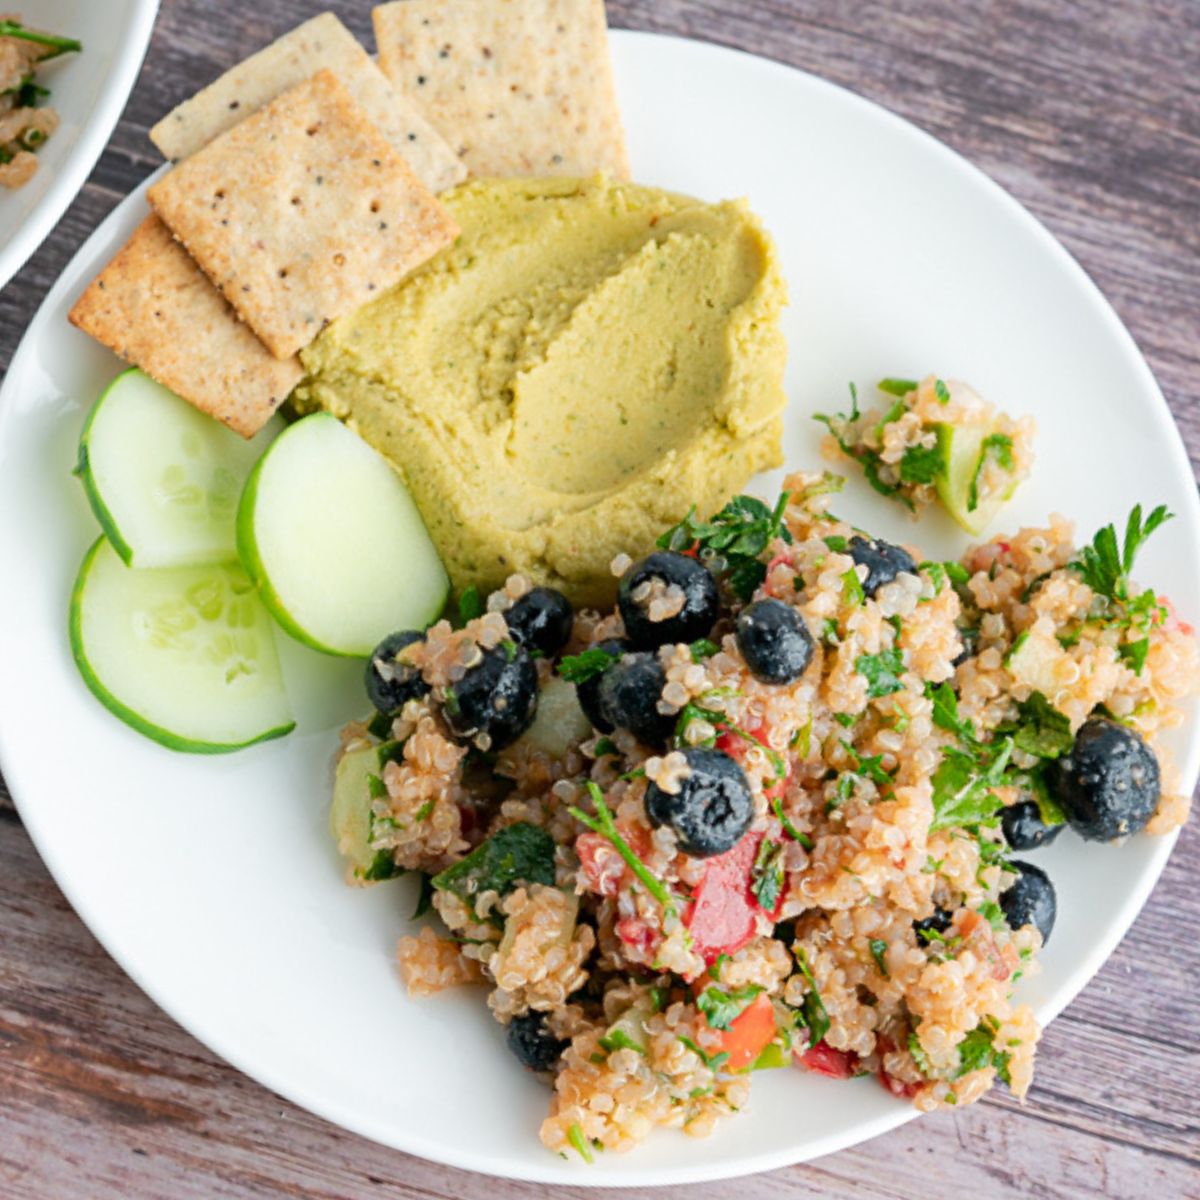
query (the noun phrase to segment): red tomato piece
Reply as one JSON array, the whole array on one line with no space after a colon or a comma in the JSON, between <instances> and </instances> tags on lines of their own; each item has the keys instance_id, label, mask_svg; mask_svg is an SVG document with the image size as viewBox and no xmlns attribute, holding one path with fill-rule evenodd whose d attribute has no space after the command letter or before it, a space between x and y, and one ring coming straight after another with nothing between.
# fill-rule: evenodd
<instances>
[{"instance_id":1,"label":"red tomato piece","mask_svg":"<svg viewBox=\"0 0 1200 1200\"><path fill-rule=\"evenodd\" d=\"M834 1049L823 1040L806 1050L795 1054L794 1059L797 1064L812 1072L832 1078L845 1079L852 1077L857 1066L858 1056L853 1052Z\"/></svg>"},{"instance_id":2,"label":"red tomato piece","mask_svg":"<svg viewBox=\"0 0 1200 1200\"><path fill-rule=\"evenodd\" d=\"M722 1049L730 1055L724 1067L729 1070L740 1070L751 1066L776 1035L776 1025L774 1009L766 993L760 993L742 1013L730 1023L729 1029L723 1032Z\"/></svg>"},{"instance_id":3,"label":"red tomato piece","mask_svg":"<svg viewBox=\"0 0 1200 1200\"><path fill-rule=\"evenodd\" d=\"M709 965L722 953L732 954L743 947L755 936L757 928L756 917L762 911L751 889L751 873L762 834L747 834L738 844L723 854L709 859L703 878L695 889L683 919L690 932L695 949Z\"/></svg>"}]
</instances>

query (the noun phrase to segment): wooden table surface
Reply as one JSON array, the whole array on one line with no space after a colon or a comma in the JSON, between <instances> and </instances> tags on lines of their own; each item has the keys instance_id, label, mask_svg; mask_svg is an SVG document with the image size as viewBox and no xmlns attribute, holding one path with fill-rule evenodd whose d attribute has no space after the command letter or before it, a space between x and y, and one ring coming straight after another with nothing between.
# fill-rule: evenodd
<instances>
[{"instance_id":1,"label":"wooden table surface","mask_svg":"<svg viewBox=\"0 0 1200 1200\"><path fill-rule=\"evenodd\" d=\"M684 34L780 58L878 100L955 147L1001 182L1051 228L1099 283L1143 349L1173 408L1196 464L1200 453L1200 94L1200 4L1191 0L609 0L613 25ZM494 1181L404 1156L349 1135L287 1103L230 1068L183 1032L127 979L74 915L38 858L0 781L0 1196L8 1200L167 1200L286 1196L358 1198L581 1196L584 1189L535 1187ZM1200 826L1192 821L1142 916L1102 972L1044 1035L1036 1081L1023 1109L1001 1091L976 1107L920 1119L880 1139L817 1162L706 1190L747 1200L812 1197L1200 1197ZM99 220L159 162L145 132L162 113L239 58L323 7L332 6L364 38L370 37L367 0L164 0L147 60L126 112L86 187L42 249L0 295L0 373L49 286ZM701 1188L678 1188L659 1195L696 1197Z\"/></svg>"}]
</instances>

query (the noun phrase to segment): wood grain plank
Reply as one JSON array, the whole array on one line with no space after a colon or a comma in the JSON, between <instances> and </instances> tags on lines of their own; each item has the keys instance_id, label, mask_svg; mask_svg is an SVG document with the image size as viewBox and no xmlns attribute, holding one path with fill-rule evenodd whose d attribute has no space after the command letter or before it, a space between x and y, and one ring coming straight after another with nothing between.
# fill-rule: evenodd
<instances>
[{"instance_id":1,"label":"wood grain plank","mask_svg":"<svg viewBox=\"0 0 1200 1200\"><path fill-rule=\"evenodd\" d=\"M875 99L949 143L1007 187L1062 240L1107 295L1155 370L1196 464L1200 462L1200 270L1200 6L1192 0L1012 0L990 6L927 0L609 0L613 24L698 37L787 61ZM549 1189L482 1179L381 1149L300 1111L226 1066L182 1032L127 979L83 928L41 865L0 782L0 1195L15 1200L307 1197L583 1197L582 1188ZM1163 1198L1200 1194L1200 1032L1195 988L1200 975L1200 831L1194 823L1184 834L1151 901L1113 958L1044 1037L1037 1082L1024 1108L1001 1094L963 1112L935 1115L821 1162L707 1190L752 1200L830 1196L896 1198L940 1195ZM0 294L0 373L49 286L102 217L158 164L145 132L164 111L257 46L325 7L334 7L358 35L369 38L369 4L312 0L165 0L145 67L111 143L82 192L45 245ZM665 1189L662 1197L695 1196L697 1189Z\"/></svg>"}]
</instances>

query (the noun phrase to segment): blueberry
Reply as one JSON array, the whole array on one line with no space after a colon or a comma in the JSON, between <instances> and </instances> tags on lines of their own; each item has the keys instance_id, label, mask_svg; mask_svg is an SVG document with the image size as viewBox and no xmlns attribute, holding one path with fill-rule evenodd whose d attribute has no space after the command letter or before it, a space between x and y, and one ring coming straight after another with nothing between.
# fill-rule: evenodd
<instances>
[{"instance_id":1,"label":"blueberry","mask_svg":"<svg viewBox=\"0 0 1200 1200\"><path fill-rule=\"evenodd\" d=\"M444 690L443 713L447 724L454 734L484 750L499 750L515 741L531 724L536 713L538 689L538 676L535 664L524 648L509 642L483 652L483 658L459 680Z\"/></svg>"},{"instance_id":2,"label":"blueberry","mask_svg":"<svg viewBox=\"0 0 1200 1200\"><path fill-rule=\"evenodd\" d=\"M738 617L736 631L738 647L750 670L760 681L772 684L788 684L801 677L811 661L814 651L814 641L799 613L792 607L777 599L764 599L748 605Z\"/></svg>"},{"instance_id":3,"label":"blueberry","mask_svg":"<svg viewBox=\"0 0 1200 1200\"><path fill-rule=\"evenodd\" d=\"M916 574L916 564L906 550L882 539L869 539L859 536L855 536L850 539L848 550L855 563L867 567L868 574L862 585L866 597L873 598L880 588L893 581L902 573Z\"/></svg>"},{"instance_id":4,"label":"blueberry","mask_svg":"<svg viewBox=\"0 0 1200 1200\"><path fill-rule=\"evenodd\" d=\"M1157 808L1160 797L1160 770L1153 752L1135 731L1105 718L1090 718L1078 731L1071 752L1053 763L1049 773L1050 790L1062 806L1072 827L1086 840L1107 841L1142 830Z\"/></svg>"},{"instance_id":5,"label":"blueberry","mask_svg":"<svg viewBox=\"0 0 1200 1200\"><path fill-rule=\"evenodd\" d=\"M576 684L576 695L582 709L594 727L602 732L611 732L612 725L601 709L599 699L599 690L603 675L596 674L584 681ZM593 648L604 650L615 656L623 655L631 649L630 644L623 639L610 638L600 642Z\"/></svg>"},{"instance_id":6,"label":"blueberry","mask_svg":"<svg viewBox=\"0 0 1200 1200\"><path fill-rule=\"evenodd\" d=\"M1031 850L1051 843L1065 827L1063 823L1048 825L1042 820L1040 807L1034 799L1011 804L1003 810L1001 817L1002 830L1010 847L1015 850Z\"/></svg>"},{"instance_id":7,"label":"blueberry","mask_svg":"<svg viewBox=\"0 0 1200 1200\"><path fill-rule=\"evenodd\" d=\"M663 551L654 553L630 567L621 580L618 591L618 603L628 637L637 649L653 649L665 644L689 643L708 635L720 614L719 590L711 573L695 559L675 552ZM648 606L658 592L674 584L683 591L683 605L678 613L658 621L650 620ZM647 583L650 587L649 598L640 598L640 591Z\"/></svg>"},{"instance_id":8,"label":"blueberry","mask_svg":"<svg viewBox=\"0 0 1200 1200\"><path fill-rule=\"evenodd\" d=\"M556 657L571 636L574 614L571 604L561 592L547 587L536 587L515 601L504 614L512 639L532 653L536 651L549 658Z\"/></svg>"},{"instance_id":9,"label":"blueberry","mask_svg":"<svg viewBox=\"0 0 1200 1200\"><path fill-rule=\"evenodd\" d=\"M1016 930L1032 923L1038 930L1044 943L1048 942L1056 917L1056 896L1054 887L1046 873L1034 865L1015 860L1009 865L1018 872L1015 881L1000 895L999 904L1009 926Z\"/></svg>"},{"instance_id":10,"label":"blueberry","mask_svg":"<svg viewBox=\"0 0 1200 1200\"><path fill-rule=\"evenodd\" d=\"M666 792L653 782L648 785L645 797L645 808L651 824L657 827L667 824L675 830L680 848L692 857L705 858L724 853L738 843L749 827L754 815L752 794L742 769L730 756L716 749L691 748L683 752L689 769L675 793Z\"/></svg>"},{"instance_id":11,"label":"blueberry","mask_svg":"<svg viewBox=\"0 0 1200 1200\"><path fill-rule=\"evenodd\" d=\"M913 929L917 935L919 944L925 944L937 940L930 935L937 934L944 934L952 922L953 912L936 905L934 912L931 916L913 922Z\"/></svg>"},{"instance_id":12,"label":"blueberry","mask_svg":"<svg viewBox=\"0 0 1200 1200\"><path fill-rule=\"evenodd\" d=\"M610 726L628 730L644 743L652 746L664 743L674 729L675 717L661 713L657 706L666 682L665 671L654 654L645 651L626 653L601 676L597 700L600 712Z\"/></svg>"},{"instance_id":13,"label":"blueberry","mask_svg":"<svg viewBox=\"0 0 1200 1200\"><path fill-rule=\"evenodd\" d=\"M525 1015L514 1017L506 1029L506 1041L509 1049L522 1065L535 1072L547 1072L554 1068L567 1045L566 1041L554 1037L547 1028L543 1014L532 1011Z\"/></svg>"},{"instance_id":14,"label":"blueberry","mask_svg":"<svg viewBox=\"0 0 1200 1200\"><path fill-rule=\"evenodd\" d=\"M367 662L365 670L365 685L368 697L378 711L387 715L397 714L409 700L422 698L430 690L418 670L399 661L398 654L406 647L424 640L424 634L410 630L390 634L375 648Z\"/></svg>"}]
</instances>

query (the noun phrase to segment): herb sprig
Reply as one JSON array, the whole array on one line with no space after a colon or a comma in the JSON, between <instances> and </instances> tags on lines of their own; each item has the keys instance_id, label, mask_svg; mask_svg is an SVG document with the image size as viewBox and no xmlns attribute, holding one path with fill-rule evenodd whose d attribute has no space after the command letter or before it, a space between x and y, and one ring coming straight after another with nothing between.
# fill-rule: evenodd
<instances>
[{"instance_id":1,"label":"herb sprig","mask_svg":"<svg viewBox=\"0 0 1200 1200\"><path fill-rule=\"evenodd\" d=\"M790 545L794 539L782 521L791 493L783 492L772 509L756 498L743 495L736 496L706 522L697 518L694 506L680 523L663 533L656 542L660 548L680 552L692 552L713 571L726 577L731 588L742 600L748 600L766 577L766 565L760 558L777 537Z\"/></svg>"},{"instance_id":2,"label":"herb sprig","mask_svg":"<svg viewBox=\"0 0 1200 1200\"><path fill-rule=\"evenodd\" d=\"M1153 509L1143 523L1142 507L1139 503L1132 509L1126 522L1123 544L1119 544L1115 527L1111 524L1105 526L1096 533L1091 544L1084 547L1071 565L1094 591L1113 600L1124 602L1129 600L1129 576L1138 553L1152 534L1175 515L1163 504Z\"/></svg>"}]
</instances>

